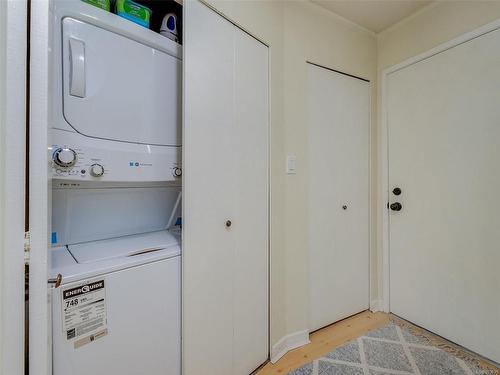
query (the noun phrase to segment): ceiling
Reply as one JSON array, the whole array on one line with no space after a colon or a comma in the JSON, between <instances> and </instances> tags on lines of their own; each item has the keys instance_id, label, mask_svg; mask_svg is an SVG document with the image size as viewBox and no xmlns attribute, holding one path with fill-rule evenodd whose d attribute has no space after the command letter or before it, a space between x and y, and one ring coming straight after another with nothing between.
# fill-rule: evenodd
<instances>
[{"instance_id":1,"label":"ceiling","mask_svg":"<svg viewBox=\"0 0 500 375\"><path fill-rule=\"evenodd\" d=\"M431 2L426 0L333 0L311 0L315 3L339 15L376 33L378 33L388 28L404 18L410 15Z\"/></svg>"}]
</instances>

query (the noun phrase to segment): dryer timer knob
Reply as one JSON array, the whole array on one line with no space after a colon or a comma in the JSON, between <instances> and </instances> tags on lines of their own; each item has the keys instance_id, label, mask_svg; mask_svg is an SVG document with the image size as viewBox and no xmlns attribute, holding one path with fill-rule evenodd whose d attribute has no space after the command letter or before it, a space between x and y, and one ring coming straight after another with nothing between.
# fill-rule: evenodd
<instances>
[{"instance_id":1,"label":"dryer timer knob","mask_svg":"<svg viewBox=\"0 0 500 375\"><path fill-rule=\"evenodd\" d=\"M176 167L173 169L173 173L174 177L181 177L182 175L182 169L178 167Z\"/></svg>"},{"instance_id":2,"label":"dryer timer knob","mask_svg":"<svg viewBox=\"0 0 500 375\"><path fill-rule=\"evenodd\" d=\"M69 148L59 148L54 152L53 156L53 160L56 165L63 167L71 167L75 165L77 159L77 155L75 151Z\"/></svg>"}]
</instances>

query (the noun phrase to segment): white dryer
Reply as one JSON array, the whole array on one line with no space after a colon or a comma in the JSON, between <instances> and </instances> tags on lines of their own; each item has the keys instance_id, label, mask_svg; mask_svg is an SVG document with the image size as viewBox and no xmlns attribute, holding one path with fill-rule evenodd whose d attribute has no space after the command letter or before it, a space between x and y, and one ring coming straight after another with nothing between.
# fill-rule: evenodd
<instances>
[{"instance_id":1,"label":"white dryer","mask_svg":"<svg viewBox=\"0 0 500 375\"><path fill-rule=\"evenodd\" d=\"M52 274L63 274L63 284L52 291L53 375L108 375L112 374L129 375L145 374L150 375L179 375L181 359L181 312L180 235L169 230L65 246L52 249Z\"/></svg>"},{"instance_id":2,"label":"white dryer","mask_svg":"<svg viewBox=\"0 0 500 375\"><path fill-rule=\"evenodd\" d=\"M93 181L173 181L181 175L181 121L182 47L173 41L123 18L81 1L55 0L53 4L55 18L54 31L52 105L51 153L54 178Z\"/></svg>"}]
</instances>

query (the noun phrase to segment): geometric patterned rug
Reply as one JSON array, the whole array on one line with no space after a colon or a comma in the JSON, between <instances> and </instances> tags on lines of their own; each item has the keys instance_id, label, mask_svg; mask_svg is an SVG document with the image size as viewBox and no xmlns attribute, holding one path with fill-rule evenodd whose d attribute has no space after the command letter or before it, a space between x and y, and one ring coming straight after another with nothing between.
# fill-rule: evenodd
<instances>
[{"instance_id":1,"label":"geometric patterned rug","mask_svg":"<svg viewBox=\"0 0 500 375\"><path fill-rule=\"evenodd\" d=\"M498 373L493 367L484 366L472 356L460 355L438 347L433 340L424 334L416 332L403 324L397 324L391 322L349 342L320 358L289 373L291 375L493 375Z\"/></svg>"}]
</instances>

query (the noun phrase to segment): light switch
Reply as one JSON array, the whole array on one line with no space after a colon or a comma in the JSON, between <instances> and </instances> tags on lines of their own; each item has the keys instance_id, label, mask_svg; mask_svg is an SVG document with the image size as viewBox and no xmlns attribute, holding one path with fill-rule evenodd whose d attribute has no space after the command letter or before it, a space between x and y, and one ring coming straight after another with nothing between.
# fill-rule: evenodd
<instances>
[{"instance_id":1,"label":"light switch","mask_svg":"<svg viewBox=\"0 0 500 375\"><path fill-rule=\"evenodd\" d=\"M296 174L296 156L294 155L288 155L286 161L286 173L289 174Z\"/></svg>"}]
</instances>

